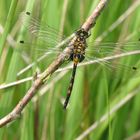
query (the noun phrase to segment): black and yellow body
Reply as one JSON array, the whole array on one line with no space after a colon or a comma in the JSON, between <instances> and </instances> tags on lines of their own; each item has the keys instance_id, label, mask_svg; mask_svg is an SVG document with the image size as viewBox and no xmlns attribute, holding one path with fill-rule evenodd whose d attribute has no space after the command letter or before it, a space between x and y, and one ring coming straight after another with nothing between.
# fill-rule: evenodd
<instances>
[{"instance_id":1,"label":"black and yellow body","mask_svg":"<svg viewBox=\"0 0 140 140\"><path fill-rule=\"evenodd\" d=\"M64 107L66 110L67 105L69 101L69 100L72 90L75 77L77 65L78 63L83 61L85 57L85 50L87 46L86 40L89 36L88 32L87 32L83 29L82 28L80 29L76 32L76 36L71 40L70 45L72 45L72 52L70 56L70 58L73 62L73 69L71 78L69 87L68 88L67 96L65 101L64 103Z\"/></svg>"}]
</instances>

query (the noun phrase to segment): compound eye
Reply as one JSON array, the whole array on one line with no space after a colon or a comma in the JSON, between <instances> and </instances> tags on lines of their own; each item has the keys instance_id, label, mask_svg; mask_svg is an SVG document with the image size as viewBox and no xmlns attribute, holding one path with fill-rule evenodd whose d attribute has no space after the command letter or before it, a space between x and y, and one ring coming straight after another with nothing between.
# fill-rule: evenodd
<instances>
[{"instance_id":1,"label":"compound eye","mask_svg":"<svg viewBox=\"0 0 140 140\"><path fill-rule=\"evenodd\" d=\"M83 56L85 55L80 55L80 54L77 56L79 60L79 62L83 61L85 57Z\"/></svg>"},{"instance_id":2,"label":"compound eye","mask_svg":"<svg viewBox=\"0 0 140 140\"><path fill-rule=\"evenodd\" d=\"M79 60L80 58L80 54L76 54L75 58L76 56Z\"/></svg>"}]
</instances>

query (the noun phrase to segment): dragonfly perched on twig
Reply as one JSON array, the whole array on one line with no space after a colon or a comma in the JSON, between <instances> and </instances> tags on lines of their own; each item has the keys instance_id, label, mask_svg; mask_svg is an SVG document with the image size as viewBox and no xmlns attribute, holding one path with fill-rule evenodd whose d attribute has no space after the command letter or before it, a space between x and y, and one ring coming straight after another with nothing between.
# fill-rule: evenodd
<instances>
[{"instance_id":1,"label":"dragonfly perched on twig","mask_svg":"<svg viewBox=\"0 0 140 140\"><path fill-rule=\"evenodd\" d=\"M134 46L138 46L138 43L140 42L132 42L126 43L122 42L122 44L120 43L102 43L99 45L98 46L99 41L96 45L96 42L94 43L94 49L87 48L87 39L90 35L89 33L84 30L85 29L80 28L75 32L74 37L65 44L67 47L71 47L72 46L71 54L69 58L68 59L72 61L73 61L73 68L71 77L70 82L67 93L67 96L64 103L64 108L66 109L67 106L70 98L73 87L76 71L77 65L85 59L87 60L90 59L98 59L99 55L102 56L110 54L114 54L114 52L113 51L115 46L123 45L127 47L128 50L130 48L134 50L139 49L136 47L135 49ZM55 46L59 41L60 43L62 38L63 38L61 34L56 32L56 30L48 26L47 25L44 29L40 24L39 21L33 18L29 12L23 12L21 16L22 23L26 26L28 31L29 30L31 34L33 34L38 38L46 42L45 46ZM47 52L54 53L60 53L62 50L62 48L56 48L46 47ZM21 39L19 43L23 46L27 46L31 45L30 41L28 44L26 41L22 40ZM128 51L124 48L115 48L116 52L122 53L123 52ZM43 51L44 54L45 52L45 50L41 48L40 49L40 44L38 49L36 49L39 53L39 51ZM107 61L103 61L105 62L99 62L109 66L110 66L109 62ZM136 67L130 67L134 70L136 70ZM38 44L33 44L34 46L38 46ZM24 48L28 49L27 47ZM93 46L93 43L91 43L92 44ZM53 35L53 39L52 37Z\"/></svg>"}]
</instances>

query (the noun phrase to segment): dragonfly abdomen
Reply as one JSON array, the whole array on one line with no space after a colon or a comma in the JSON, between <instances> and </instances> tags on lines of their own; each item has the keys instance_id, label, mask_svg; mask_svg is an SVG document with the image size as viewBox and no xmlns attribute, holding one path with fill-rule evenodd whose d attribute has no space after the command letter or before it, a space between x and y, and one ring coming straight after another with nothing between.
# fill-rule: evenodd
<instances>
[{"instance_id":1,"label":"dragonfly abdomen","mask_svg":"<svg viewBox=\"0 0 140 140\"><path fill-rule=\"evenodd\" d=\"M71 78L70 82L67 93L67 96L64 103L64 109L66 109L68 103L70 98L73 87L75 76L76 72L77 64L74 63L73 65L73 69Z\"/></svg>"}]
</instances>

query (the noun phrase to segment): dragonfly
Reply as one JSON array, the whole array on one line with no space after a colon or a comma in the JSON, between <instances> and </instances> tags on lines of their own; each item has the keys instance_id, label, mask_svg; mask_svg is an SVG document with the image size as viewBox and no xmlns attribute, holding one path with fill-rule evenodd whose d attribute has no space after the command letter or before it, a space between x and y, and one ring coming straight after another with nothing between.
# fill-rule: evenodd
<instances>
[{"instance_id":1,"label":"dragonfly","mask_svg":"<svg viewBox=\"0 0 140 140\"><path fill-rule=\"evenodd\" d=\"M67 96L64 103L64 106L65 110L69 101L69 97L70 98L73 87L75 76L76 72L77 64L83 61L85 57L85 50L87 46L87 44L86 39L90 36L89 33L82 28L77 31L76 32L76 37L71 40L70 45L72 44L73 45L73 49L71 54L70 57L70 58L73 62L73 67L72 74L70 82L68 89Z\"/></svg>"},{"instance_id":2,"label":"dragonfly","mask_svg":"<svg viewBox=\"0 0 140 140\"><path fill-rule=\"evenodd\" d=\"M98 45L99 42L95 42L94 45L95 48L93 49L88 48L87 41L87 40L90 36L90 33L89 33L82 28L81 28L76 31L74 36L71 40L67 42L66 46L69 47L73 48L71 51L70 57L68 59L73 62L72 74L71 75L69 86L67 92L66 98L64 102L64 109L66 109L69 102L70 98L73 88L76 73L77 65L80 63L85 59L87 60L90 59L87 55L88 54L92 55L92 59L96 59L96 57L95 56L99 54L102 55L110 54L111 53L113 54L112 50L113 50L115 46L120 45L121 45L121 43L111 43L112 42L106 43L100 43L102 44ZM60 33L59 31L59 33L54 29L53 28L46 25L46 27L42 27L40 24L40 22L36 19L32 17L30 12L23 12L21 16L22 23L24 24L30 32L38 38L41 39L46 42L48 46L54 46L59 42L60 42L63 37L62 36ZM54 48L46 47L47 52L49 52L56 53L54 52L60 53L62 52L62 48ZM140 42L136 42L126 43L122 42L123 45L128 47L126 48L131 48L135 49L134 46L138 46L138 43ZM25 42L27 41L21 40L18 42L24 46L30 45L32 43L28 42L30 43ZM115 50L118 52L123 52L127 51L127 50L120 48ZM104 62L99 62L109 66L111 65L106 61ZM38 52L42 51L44 53L45 50L40 48L37 49ZM138 69L136 67L132 67L133 71L134 70ZM37 44L32 44L35 46L37 46ZM93 41L91 44L93 45ZM27 47L24 48L28 49ZM54 39L55 36L56 39Z\"/></svg>"}]
</instances>

